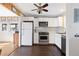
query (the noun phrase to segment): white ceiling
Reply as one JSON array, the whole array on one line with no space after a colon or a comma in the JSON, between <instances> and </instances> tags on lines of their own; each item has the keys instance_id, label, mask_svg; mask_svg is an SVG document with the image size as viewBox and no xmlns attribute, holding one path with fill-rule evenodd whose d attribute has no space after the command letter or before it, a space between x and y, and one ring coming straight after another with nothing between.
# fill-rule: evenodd
<instances>
[{"instance_id":1,"label":"white ceiling","mask_svg":"<svg viewBox=\"0 0 79 59\"><path fill-rule=\"evenodd\" d=\"M23 12L25 16L29 16L40 17L57 17L65 14L66 8L66 4L62 3L48 3L48 7L45 8L48 9L48 12L42 12L42 14L39 14L35 11L33 11L31 10L37 8L32 4L34 3L15 3L14 5L21 11ZM44 3L43 2L43 4L44 4Z\"/></svg>"}]
</instances>

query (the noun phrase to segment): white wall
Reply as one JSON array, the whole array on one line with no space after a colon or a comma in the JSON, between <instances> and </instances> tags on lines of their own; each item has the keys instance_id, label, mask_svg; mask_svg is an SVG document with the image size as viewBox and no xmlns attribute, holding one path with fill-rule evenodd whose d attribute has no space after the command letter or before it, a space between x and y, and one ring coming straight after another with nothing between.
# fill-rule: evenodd
<instances>
[{"instance_id":1,"label":"white wall","mask_svg":"<svg viewBox=\"0 0 79 59\"><path fill-rule=\"evenodd\" d=\"M79 57L79 46L78 48L79 42L79 38L75 38L74 36L77 32L79 35L79 23L74 23L74 8L79 8L79 4L75 3L77 4L67 4L67 10L66 15L66 19L67 25L66 23L67 27L66 32L67 30L66 34L67 32L66 36L67 40L66 39L67 44L66 49L67 53L66 51L67 55L73 55L75 56L78 55Z\"/></svg>"},{"instance_id":2,"label":"white wall","mask_svg":"<svg viewBox=\"0 0 79 59\"><path fill-rule=\"evenodd\" d=\"M14 39L12 38L13 36L10 32L6 31L2 32L0 30L0 41L12 41Z\"/></svg>"}]
</instances>

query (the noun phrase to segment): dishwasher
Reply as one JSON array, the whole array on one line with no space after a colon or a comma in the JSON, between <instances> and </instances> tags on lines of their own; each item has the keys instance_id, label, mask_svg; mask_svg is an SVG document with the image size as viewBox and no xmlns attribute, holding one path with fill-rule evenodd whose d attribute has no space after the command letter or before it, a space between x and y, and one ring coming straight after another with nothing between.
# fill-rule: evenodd
<instances>
[{"instance_id":1,"label":"dishwasher","mask_svg":"<svg viewBox=\"0 0 79 59\"><path fill-rule=\"evenodd\" d=\"M66 54L66 37L67 36L63 35L61 37L61 50L64 55Z\"/></svg>"}]
</instances>

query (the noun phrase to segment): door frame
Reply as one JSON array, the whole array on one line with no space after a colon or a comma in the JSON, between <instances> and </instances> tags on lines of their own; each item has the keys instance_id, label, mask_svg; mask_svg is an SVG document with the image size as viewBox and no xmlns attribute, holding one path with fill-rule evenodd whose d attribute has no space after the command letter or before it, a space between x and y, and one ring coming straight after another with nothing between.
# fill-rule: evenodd
<instances>
[{"instance_id":1,"label":"door frame","mask_svg":"<svg viewBox=\"0 0 79 59\"><path fill-rule=\"evenodd\" d=\"M21 44L22 42L22 22L31 22L32 24L32 46L34 42L34 21L21 21L21 26L20 30L21 28L20 34L21 32L20 38L20 46L24 46Z\"/></svg>"}]
</instances>

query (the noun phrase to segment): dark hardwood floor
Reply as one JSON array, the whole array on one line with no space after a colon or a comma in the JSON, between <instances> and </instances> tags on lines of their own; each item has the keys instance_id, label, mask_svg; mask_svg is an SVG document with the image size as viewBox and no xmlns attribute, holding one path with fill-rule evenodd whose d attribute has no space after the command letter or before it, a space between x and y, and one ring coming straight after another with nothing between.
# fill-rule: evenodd
<instances>
[{"instance_id":1,"label":"dark hardwood floor","mask_svg":"<svg viewBox=\"0 0 79 59\"><path fill-rule=\"evenodd\" d=\"M56 46L52 45L34 45L32 46L28 47L30 46L26 47L20 47L15 50L12 54L9 55L12 56L63 56L63 54L61 52Z\"/></svg>"}]
</instances>

